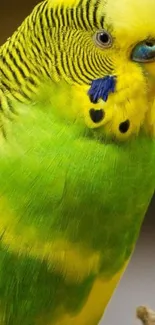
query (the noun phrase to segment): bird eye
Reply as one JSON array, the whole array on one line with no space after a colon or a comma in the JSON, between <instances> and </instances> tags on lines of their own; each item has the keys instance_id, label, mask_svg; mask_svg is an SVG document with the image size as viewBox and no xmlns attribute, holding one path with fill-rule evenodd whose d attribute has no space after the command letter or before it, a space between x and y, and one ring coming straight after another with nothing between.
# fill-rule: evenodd
<instances>
[{"instance_id":1,"label":"bird eye","mask_svg":"<svg viewBox=\"0 0 155 325\"><path fill-rule=\"evenodd\" d=\"M107 48L111 47L112 43L112 38L110 34L106 31L102 30L103 31L98 31L95 35L94 39L97 46L99 46L101 48Z\"/></svg>"},{"instance_id":2,"label":"bird eye","mask_svg":"<svg viewBox=\"0 0 155 325\"><path fill-rule=\"evenodd\" d=\"M133 50L131 55L131 59L136 62L140 62L143 63L155 61L155 40L147 40L143 42L142 42L137 45L136 46Z\"/></svg>"}]
</instances>

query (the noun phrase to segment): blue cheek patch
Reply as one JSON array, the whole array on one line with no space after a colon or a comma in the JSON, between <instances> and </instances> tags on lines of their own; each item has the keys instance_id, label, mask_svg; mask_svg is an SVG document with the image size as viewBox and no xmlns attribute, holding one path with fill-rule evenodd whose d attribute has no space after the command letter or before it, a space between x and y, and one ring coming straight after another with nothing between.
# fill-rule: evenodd
<instances>
[{"instance_id":1,"label":"blue cheek patch","mask_svg":"<svg viewBox=\"0 0 155 325\"><path fill-rule=\"evenodd\" d=\"M116 77L114 76L105 76L107 77L97 79L92 81L92 83L91 87L88 92L89 97L91 102L93 103L97 103L99 99L101 99L106 102L108 98L110 92L114 93L115 92L116 84Z\"/></svg>"}]
</instances>

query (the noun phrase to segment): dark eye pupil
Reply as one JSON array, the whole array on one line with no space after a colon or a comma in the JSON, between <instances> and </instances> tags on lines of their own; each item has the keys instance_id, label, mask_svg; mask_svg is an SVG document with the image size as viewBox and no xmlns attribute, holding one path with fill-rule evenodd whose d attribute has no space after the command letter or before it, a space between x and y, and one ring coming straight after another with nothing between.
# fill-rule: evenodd
<instances>
[{"instance_id":1,"label":"dark eye pupil","mask_svg":"<svg viewBox=\"0 0 155 325\"><path fill-rule=\"evenodd\" d=\"M103 49L108 48L112 46L112 38L111 36L107 31L103 30L102 31L98 31L95 35L94 39L97 46Z\"/></svg>"},{"instance_id":2,"label":"dark eye pupil","mask_svg":"<svg viewBox=\"0 0 155 325\"><path fill-rule=\"evenodd\" d=\"M101 42L105 44L109 43L109 35L106 33L101 33L99 36L100 43Z\"/></svg>"}]
</instances>

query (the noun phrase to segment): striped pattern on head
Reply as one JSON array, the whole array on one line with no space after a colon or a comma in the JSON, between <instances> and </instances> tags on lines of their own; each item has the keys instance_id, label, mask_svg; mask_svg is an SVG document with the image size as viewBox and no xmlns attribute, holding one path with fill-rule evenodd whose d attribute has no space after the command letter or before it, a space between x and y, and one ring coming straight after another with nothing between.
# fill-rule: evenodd
<instances>
[{"instance_id":1,"label":"striped pattern on head","mask_svg":"<svg viewBox=\"0 0 155 325\"><path fill-rule=\"evenodd\" d=\"M93 37L98 30L103 30L104 26L103 5L100 0L95 0L63 1L46 0L36 6L31 14L7 42L0 48L1 72L1 89L6 89L15 98L20 101L31 100L32 95L37 92L38 86L43 78L49 78L55 81L63 79L70 83L85 84L91 84L92 80L102 77L112 72L112 63L108 56L108 49L104 51L96 46Z\"/></svg>"}]
</instances>

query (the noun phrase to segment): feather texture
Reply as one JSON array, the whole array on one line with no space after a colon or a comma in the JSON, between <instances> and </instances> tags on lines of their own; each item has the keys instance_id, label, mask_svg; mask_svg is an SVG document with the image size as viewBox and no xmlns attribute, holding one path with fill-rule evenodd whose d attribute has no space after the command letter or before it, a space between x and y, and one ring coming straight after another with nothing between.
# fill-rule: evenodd
<instances>
[{"instance_id":1,"label":"feather texture","mask_svg":"<svg viewBox=\"0 0 155 325\"><path fill-rule=\"evenodd\" d=\"M0 233L1 237L0 250L0 325L97 325L118 282L128 263L136 242L144 216L155 188L155 61L148 64L135 62L131 54L144 41L155 39L155 0L114 0L45 0L36 7L31 14L0 49L0 123L1 131L0 142ZM136 56L141 56L141 50Z\"/></svg>"}]
</instances>

